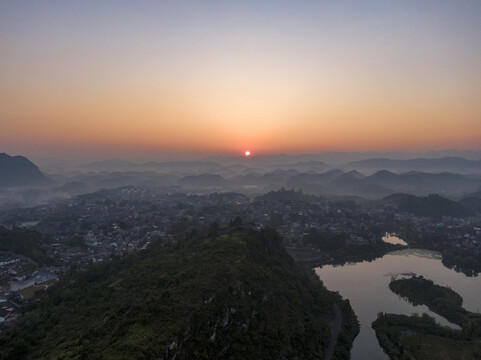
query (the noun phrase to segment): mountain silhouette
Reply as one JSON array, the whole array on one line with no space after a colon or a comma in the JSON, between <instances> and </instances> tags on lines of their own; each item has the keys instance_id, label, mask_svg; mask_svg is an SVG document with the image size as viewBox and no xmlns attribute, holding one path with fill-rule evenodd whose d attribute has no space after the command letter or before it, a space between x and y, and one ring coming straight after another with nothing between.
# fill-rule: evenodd
<instances>
[{"instance_id":1,"label":"mountain silhouette","mask_svg":"<svg viewBox=\"0 0 481 360\"><path fill-rule=\"evenodd\" d=\"M47 185L51 182L39 169L35 164L25 157L21 156L11 156L5 153L0 153L0 187L28 186L37 185Z\"/></svg>"}]
</instances>

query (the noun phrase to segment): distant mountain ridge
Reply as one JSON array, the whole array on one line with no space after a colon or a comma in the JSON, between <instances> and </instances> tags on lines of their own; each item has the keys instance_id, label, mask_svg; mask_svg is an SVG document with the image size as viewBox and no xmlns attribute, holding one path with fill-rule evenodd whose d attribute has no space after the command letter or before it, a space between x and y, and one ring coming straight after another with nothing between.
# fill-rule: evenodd
<instances>
[{"instance_id":1,"label":"distant mountain ridge","mask_svg":"<svg viewBox=\"0 0 481 360\"><path fill-rule=\"evenodd\" d=\"M298 162L318 161L327 163L335 167L352 162L379 158L404 160L420 158L429 159L436 159L448 157L457 157L476 161L481 160L481 151L469 150L453 150L432 151L424 152L335 152L337 151L305 154L289 154L255 155L248 159L244 159L238 156L211 156L204 159L214 161L218 163L223 164L242 161L257 166L263 166L274 163L281 164L286 164Z\"/></svg>"},{"instance_id":2,"label":"distant mountain ridge","mask_svg":"<svg viewBox=\"0 0 481 360\"><path fill-rule=\"evenodd\" d=\"M338 161L343 159L332 158L332 162L323 160L323 154L313 155L282 155L274 156L260 155L249 158L241 157L212 157L196 160L181 160L136 162L118 159L114 159L92 162L86 168L96 171L109 170L148 170L181 172L190 170L194 172L231 171L262 170L266 171L281 170L294 170L301 172L317 173L338 168L345 170L356 170L362 172L372 172L380 170L386 170L398 172L416 171L431 172L440 172L481 173L481 158L470 159L460 156L446 156L438 158L424 157L409 158L389 157L375 157L367 158L364 153L362 159L352 161L346 156L343 163ZM381 155L374 152L372 155ZM425 155L434 155L426 153Z\"/></svg>"},{"instance_id":3,"label":"distant mountain ridge","mask_svg":"<svg viewBox=\"0 0 481 360\"><path fill-rule=\"evenodd\" d=\"M349 195L373 198L380 198L394 193L401 192L419 195L428 195L432 193L448 194L452 196L465 196L466 194L473 193L481 188L481 180L477 178L466 175L445 172L441 173L429 173L414 171L407 172L399 174L386 170L379 171L369 176L365 176L356 171L345 172L336 169L320 174L311 174L301 173L290 177L287 181L286 185L288 188L301 189L306 193L318 195Z\"/></svg>"},{"instance_id":4,"label":"distant mountain ridge","mask_svg":"<svg viewBox=\"0 0 481 360\"><path fill-rule=\"evenodd\" d=\"M5 153L0 153L0 187L8 187L32 185L46 185L52 182L39 170L39 169L36 165L24 156L11 156Z\"/></svg>"},{"instance_id":5,"label":"distant mountain ridge","mask_svg":"<svg viewBox=\"0 0 481 360\"><path fill-rule=\"evenodd\" d=\"M481 160L470 160L460 157L445 157L434 159L418 158L405 160L382 158L376 158L351 162L345 165L344 168L349 169L354 169L362 171L374 171L378 170L403 171L443 172L447 171L464 173L475 172L481 172Z\"/></svg>"},{"instance_id":6,"label":"distant mountain ridge","mask_svg":"<svg viewBox=\"0 0 481 360\"><path fill-rule=\"evenodd\" d=\"M179 185L190 186L201 186L208 187L221 186L225 185L226 181L223 177L219 175L209 174L202 174L196 175L186 176L179 180Z\"/></svg>"},{"instance_id":7,"label":"distant mountain ridge","mask_svg":"<svg viewBox=\"0 0 481 360\"><path fill-rule=\"evenodd\" d=\"M375 199L379 199L391 194L402 192L417 195L428 195L434 193L458 198L462 198L475 193L481 189L481 176L477 175L453 173L448 172L434 173L415 171L397 173L387 170L380 170L371 175L367 176L355 170L345 171L338 169L329 170L324 172L300 172L294 169L282 170L241 169L240 172L220 171L200 171L201 167L195 171L191 167L183 172L160 173L144 171L120 171L78 175L72 179L69 183L83 182L87 188L93 189L101 187L110 188L117 186L136 185L142 185L165 187L179 187L176 191L182 188L187 190L206 191L246 191L250 193L261 193L277 190L283 187L287 189L302 190L306 194L310 194L318 196L354 196Z\"/></svg>"},{"instance_id":8,"label":"distant mountain ridge","mask_svg":"<svg viewBox=\"0 0 481 360\"><path fill-rule=\"evenodd\" d=\"M89 163L88 172L82 172L52 175L62 196L103 188L132 185L160 187L164 189L204 191L238 191L258 194L283 188L298 190L318 196L351 196L380 199L388 195L401 192L419 196L435 193L459 199L481 190L481 161L458 157L402 159L374 158L349 163L344 166L334 168L329 164L318 160L304 159L300 156L281 155L272 157L278 161L261 166L264 156L248 158L238 156L236 164L217 163L209 159L182 161L158 161L134 162L118 159ZM29 176L18 177L18 171L1 169L0 189L16 185L38 185L46 179L37 167L24 157L12 157L2 153L2 159L24 164L32 172ZM474 205L475 200L468 200Z\"/></svg>"}]
</instances>

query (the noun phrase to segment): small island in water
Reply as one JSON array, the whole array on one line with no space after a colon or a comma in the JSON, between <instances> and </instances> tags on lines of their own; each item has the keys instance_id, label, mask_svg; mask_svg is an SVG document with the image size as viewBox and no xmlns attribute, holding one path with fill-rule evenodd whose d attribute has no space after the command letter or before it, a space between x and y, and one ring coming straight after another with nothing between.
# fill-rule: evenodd
<instances>
[{"instance_id":1,"label":"small island in water","mask_svg":"<svg viewBox=\"0 0 481 360\"><path fill-rule=\"evenodd\" d=\"M415 275L409 278L393 279L388 286L393 292L406 299L414 305L426 305L432 311L459 326L459 330L437 324L433 318L425 313L421 316L414 314L410 316L395 314L380 313L372 325L376 332L376 336L384 350L393 360L422 359L428 360L433 359L481 359L481 315L467 311L462 306L462 297L450 288L437 285L433 281Z\"/></svg>"}]
</instances>

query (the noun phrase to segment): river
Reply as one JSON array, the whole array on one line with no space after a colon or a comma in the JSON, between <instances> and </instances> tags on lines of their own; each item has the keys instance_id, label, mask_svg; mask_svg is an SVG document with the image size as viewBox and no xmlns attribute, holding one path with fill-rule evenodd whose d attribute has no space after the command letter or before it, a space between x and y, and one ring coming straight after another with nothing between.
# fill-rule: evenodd
<instances>
[{"instance_id":1,"label":"river","mask_svg":"<svg viewBox=\"0 0 481 360\"><path fill-rule=\"evenodd\" d=\"M469 311L478 312L481 307L481 277L469 277L442 266L440 254L432 251L415 249L407 249L390 253L371 262L362 262L340 266L329 265L314 269L329 290L337 291L345 298L349 300L360 322L361 327L359 335L355 339L351 353L351 360L384 360L389 358L379 345L371 324L376 319L379 312L392 313L410 315L414 313L421 314L425 312L434 317L439 324L459 328L440 316L431 312L426 306L413 306L392 292L388 286L392 276L401 274L414 273L434 281L437 285L448 286L458 293L463 297L463 307Z\"/></svg>"}]
</instances>

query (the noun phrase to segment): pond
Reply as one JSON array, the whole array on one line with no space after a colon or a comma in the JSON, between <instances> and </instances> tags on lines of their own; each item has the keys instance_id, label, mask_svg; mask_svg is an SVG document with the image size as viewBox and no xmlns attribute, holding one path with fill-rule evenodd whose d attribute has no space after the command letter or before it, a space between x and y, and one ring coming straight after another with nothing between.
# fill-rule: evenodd
<instances>
[{"instance_id":1,"label":"pond","mask_svg":"<svg viewBox=\"0 0 481 360\"><path fill-rule=\"evenodd\" d=\"M329 290L337 291L345 298L349 300L360 322L361 327L359 335L355 339L351 353L351 359L356 360L368 359L372 360L389 359L379 345L371 324L376 319L379 312L410 315L414 313L421 314L425 312L434 317L438 323L458 328L455 324L450 324L447 320L432 312L425 306L413 306L390 290L388 285L392 278L404 274L415 273L433 281L441 286L449 286L463 297L463 307L469 311L478 312L481 307L481 277L469 277L442 266L440 254L432 251L413 249L407 249L390 253L371 262L363 262L338 266L329 265L314 269Z\"/></svg>"},{"instance_id":2,"label":"pond","mask_svg":"<svg viewBox=\"0 0 481 360\"><path fill-rule=\"evenodd\" d=\"M395 234L390 233L386 233L385 236L382 237L382 239L385 243L389 243L389 244L406 246L409 245L405 241L401 239Z\"/></svg>"}]
</instances>

